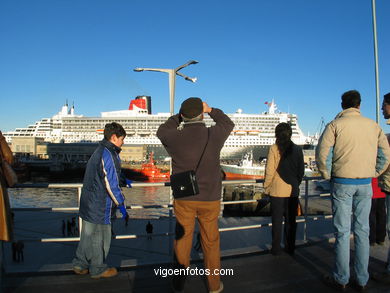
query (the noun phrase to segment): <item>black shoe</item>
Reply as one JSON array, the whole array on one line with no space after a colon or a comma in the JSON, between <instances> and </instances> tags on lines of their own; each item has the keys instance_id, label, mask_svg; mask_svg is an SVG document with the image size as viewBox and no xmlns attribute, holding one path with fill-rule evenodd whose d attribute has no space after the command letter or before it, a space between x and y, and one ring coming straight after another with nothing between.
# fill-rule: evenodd
<instances>
[{"instance_id":1,"label":"black shoe","mask_svg":"<svg viewBox=\"0 0 390 293\"><path fill-rule=\"evenodd\" d=\"M364 286L356 284L356 290L359 292L364 292L366 290L366 286Z\"/></svg>"},{"instance_id":2,"label":"black shoe","mask_svg":"<svg viewBox=\"0 0 390 293\"><path fill-rule=\"evenodd\" d=\"M295 252L295 249L287 248L283 249L285 250L285 252L291 256L294 256Z\"/></svg>"},{"instance_id":3,"label":"black shoe","mask_svg":"<svg viewBox=\"0 0 390 293\"><path fill-rule=\"evenodd\" d=\"M345 291L347 286L339 283L332 277L334 276L327 275L324 277L324 281L326 285L336 290L341 291Z\"/></svg>"},{"instance_id":4,"label":"black shoe","mask_svg":"<svg viewBox=\"0 0 390 293\"><path fill-rule=\"evenodd\" d=\"M357 291L360 292L364 292L366 289L366 285L361 285L356 282L353 284L353 288Z\"/></svg>"},{"instance_id":5,"label":"black shoe","mask_svg":"<svg viewBox=\"0 0 390 293\"><path fill-rule=\"evenodd\" d=\"M271 254L274 256L280 256L282 254L282 250L280 248L276 249L272 248L271 250Z\"/></svg>"},{"instance_id":6,"label":"black shoe","mask_svg":"<svg viewBox=\"0 0 390 293\"><path fill-rule=\"evenodd\" d=\"M175 287L177 286L173 280L171 283L171 289L172 293L180 293L184 292L184 287L182 288Z\"/></svg>"}]
</instances>

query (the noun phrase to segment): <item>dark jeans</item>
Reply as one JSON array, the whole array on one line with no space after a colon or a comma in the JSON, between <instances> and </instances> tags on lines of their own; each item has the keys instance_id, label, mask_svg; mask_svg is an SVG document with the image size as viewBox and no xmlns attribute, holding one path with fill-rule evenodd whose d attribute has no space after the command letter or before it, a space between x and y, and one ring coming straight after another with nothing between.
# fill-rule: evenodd
<instances>
[{"instance_id":1,"label":"dark jeans","mask_svg":"<svg viewBox=\"0 0 390 293\"><path fill-rule=\"evenodd\" d=\"M283 216L285 221L284 230L284 245L285 249L289 254L293 254L295 249L296 227L297 229L296 219L298 204L298 197L272 197L271 195L270 200L271 205L272 227L272 248L271 252L274 254L280 254L281 250L281 242L282 230Z\"/></svg>"},{"instance_id":2,"label":"dark jeans","mask_svg":"<svg viewBox=\"0 0 390 293\"><path fill-rule=\"evenodd\" d=\"M369 220L370 224L370 233L369 235L370 243L377 243L382 242L385 240L386 232L386 209L385 198L374 198L376 199L372 199L372 204L370 212Z\"/></svg>"}]
</instances>

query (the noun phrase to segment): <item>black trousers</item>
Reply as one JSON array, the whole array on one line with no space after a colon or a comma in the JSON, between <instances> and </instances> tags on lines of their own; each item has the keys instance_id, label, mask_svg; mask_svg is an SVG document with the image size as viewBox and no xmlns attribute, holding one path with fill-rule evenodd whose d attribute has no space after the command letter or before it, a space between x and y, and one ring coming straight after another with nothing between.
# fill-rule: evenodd
<instances>
[{"instance_id":1,"label":"black trousers","mask_svg":"<svg viewBox=\"0 0 390 293\"><path fill-rule=\"evenodd\" d=\"M295 246L296 230L297 228L296 219L299 197L272 197L271 195L270 200L271 205L272 227L272 254L280 254L281 252L282 223L284 218L285 223L284 228L284 247L286 252L290 254L294 254Z\"/></svg>"},{"instance_id":2,"label":"black trousers","mask_svg":"<svg viewBox=\"0 0 390 293\"><path fill-rule=\"evenodd\" d=\"M385 198L376 198L372 200L372 204L369 217L370 231L369 237L370 243L375 243L384 242L386 235L386 209Z\"/></svg>"}]
</instances>

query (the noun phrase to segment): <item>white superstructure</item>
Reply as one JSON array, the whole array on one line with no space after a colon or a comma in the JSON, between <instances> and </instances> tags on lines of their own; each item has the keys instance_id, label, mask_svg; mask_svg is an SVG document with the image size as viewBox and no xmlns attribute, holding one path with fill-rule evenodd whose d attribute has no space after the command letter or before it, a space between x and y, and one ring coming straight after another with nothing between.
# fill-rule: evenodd
<instances>
[{"instance_id":1,"label":"white superstructure","mask_svg":"<svg viewBox=\"0 0 390 293\"><path fill-rule=\"evenodd\" d=\"M146 104L140 97L131 101L130 105L128 110L124 110L107 112L102 112L100 117L86 117L82 115L75 115L74 106L69 107L67 103L63 106L60 112L50 118L44 118L25 128L20 128L4 133L8 142L12 142L13 137L27 136L40 137L44 138L48 142L63 142L67 143L84 142L95 142L100 141L103 137L103 131L105 124L113 122L118 122L124 127L127 133L125 140L125 144L141 144L161 146L160 142L156 136L156 132L159 126L169 118L169 113L149 114ZM275 142L274 131L276 125L282 122L288 122L292 125L293 133L292 139L297 145L313 144L312 138L304 135L298 126L297 115L293 114L278 112L275 104L273 101L268 104L268 111L261 114L246 114L239 110L236 113L228 115L235 124L235 128L225 143L222 153L223 156L229 153L241 153L248 147L267 147L271 145ZM206 114L205 121L209 126L213 123L211 119Z\"/></svg>"}]
</instances>

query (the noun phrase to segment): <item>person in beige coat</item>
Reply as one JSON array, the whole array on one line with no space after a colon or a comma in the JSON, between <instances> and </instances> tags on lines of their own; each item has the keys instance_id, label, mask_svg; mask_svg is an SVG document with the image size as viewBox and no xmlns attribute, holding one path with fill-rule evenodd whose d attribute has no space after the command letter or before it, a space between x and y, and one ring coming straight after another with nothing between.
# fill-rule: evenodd
<instances>
[{"instance_id":1,"label":"person in beige coat","mask_svg":"<svg viewBox=\"0 0 390 293\"><path fill-rule=\"evenodd\" d=\"M270 195L272 226L272 245L271 254L276 255L281 254L281 239L283 216L285 220L284 233L284 249L289 254L294 254L296 233L296 218L299 201L298 197L299 193L299 187L304 175L304 162L302 149L291 141L292 131L291 126L287 123L280 123L275 127L276 144L272 145L269 151L266 168L264 187L266 193Z\"/></svg>"},{"instance_id":2,"label":"person in beige coat","mask_svg":"<svg viewBox=\"0 0 390 293\"><path fill-rule=\"evenodd\" d=\"M360 93L354 89L344 93L341 98L342 111L326 127L320 138L316 151L316 159L318 168L323 178L331 180L331 192L333 223L336 241L334 246L335 252L335 264L332 274L325 277L325 281L329 286L339 290L345 290L349 282L350 276L350 236L352 230L354 234L354 255L355 287L360 291L364 290L369 278L368 266L370 249L369 244L369 216L372 194L371 180L385 171L389 165L390 149L386 138L380 126L372 120L361 115L360 109L361 99Z\"/></svg>"},{"instance_id":3,"label":"person in beige coat","mask_svg":"<svg viewBox=\"0 0 390 293\"><path fill-rule=\"evenodd\" d=\"M4 176L2 172L2 168L0 167L0 235L0 241L12 241L13 235L12 222L11 217L11 213L7 188L7 184L5 180ZM12 152L9 147L1 131L0 132L0 166L2 165L3 160L11 164L13 163L13 157Z\"/></svg>"}]
</instances>

